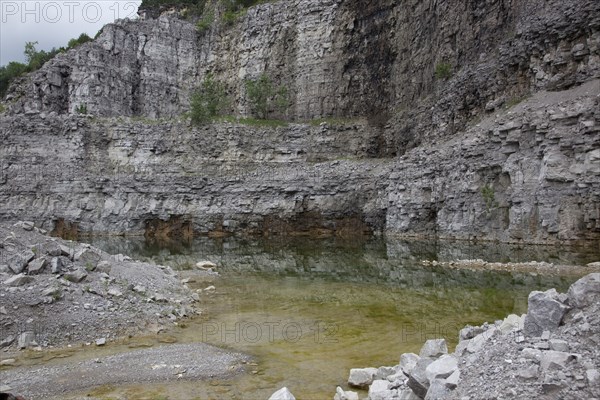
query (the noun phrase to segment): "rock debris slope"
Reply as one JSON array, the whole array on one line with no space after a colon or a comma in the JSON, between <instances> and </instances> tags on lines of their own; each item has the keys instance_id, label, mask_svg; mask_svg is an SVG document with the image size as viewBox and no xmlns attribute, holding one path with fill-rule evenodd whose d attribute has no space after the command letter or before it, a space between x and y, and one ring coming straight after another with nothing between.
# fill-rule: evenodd
<instances>
[{"instance_id":1,"label":"rock debris slope","mask_svg":"<svg viewBox=\"0 0 600 400\"><path fill-rule=\"evenodd\" d=\"M110 255L92 246L50 237L43 234L29 222L22 222L14 226L0 224L0 337L0 348L9 347L21 349L52 346L84 342L104 345L107 341L124 335L145 333L151 331L157 333L184 317L193 315L196 311L194 303L200 298L182 284L170 267L160 266L134 261L123 255Z\"/></svg>"},{"instance_id":2,"label":"rock debris slope","mask_svg":"<svg viewBox=\"0 0 600 400\"><path fill-rule=\"evenodd\" d=\"M351 370L348 382L350 387L369 388L369 400L408 399L505 399L512 398L545 399L590 399L600 397L600 273L592 273L575 282L566 294L557 293L554 289L543 292L532 292L529 296L528 313L522 316L511 315L503 320L477 327L468 326L461 330L459 343L454 353L449 353L444 339L433 339L426 342L418 355L411 353L402 354L398 366ZM336 399L352 398L354 392L337 389Z\"/></svg>"}]
</instances>

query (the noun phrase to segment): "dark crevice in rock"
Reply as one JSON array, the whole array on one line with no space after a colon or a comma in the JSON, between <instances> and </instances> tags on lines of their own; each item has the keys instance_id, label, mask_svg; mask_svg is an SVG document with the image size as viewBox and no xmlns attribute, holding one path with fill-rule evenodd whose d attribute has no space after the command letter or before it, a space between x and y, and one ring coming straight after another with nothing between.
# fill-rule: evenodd
<instances>
[{"instance_id":1,"label":"dark crevice in rock","mask_svg":"<svg viewBox=\"0 0 600 400\"><path fill-rule=\"evenodd\" d=\"M69 221L63 218L59 218L54 221L54 226L50 234L51 236L58 237L68 240L79 240L79 223Z\"/></svg>"},{"instance_id":2,"label":"dark crevice in rock","mask_svg":"<svg viewBox=\"0 0 600 400\"><path fill-rule=\"evenodd\" d=\"M189 217L181 216L171 216L166 220L160 219L158 218L146 219L144 236L148 239L172 239L177 238L188 239L193 236L193 228Z\"/></svg>"}]
</instances>

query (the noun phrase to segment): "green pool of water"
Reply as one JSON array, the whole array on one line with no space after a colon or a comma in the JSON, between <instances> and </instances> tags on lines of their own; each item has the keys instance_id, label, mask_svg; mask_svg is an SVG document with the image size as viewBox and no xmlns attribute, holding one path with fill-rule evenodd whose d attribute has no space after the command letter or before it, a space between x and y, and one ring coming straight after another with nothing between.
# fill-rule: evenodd
<instances>
[{"instance_id":1,"label":"green pool of water","mask_svg":"<svg viewBox=\"0 0 600 400\"><path fill-rule=\"evenodd\" d=\"M211 284L217 287L215 293L202 295L203 316L191 321L176 335L179 342L201 341L248 353L256 359L256 365L248 365L248 373L231 380L205 383L180 383L154 388L170 398L220 398L265 399L282 386L286 386L300 399L332 399L337 384L345 388L350 368L396 365L403 352L417 352L426 339L445 337L452 348L457 342L458 331L467 324L479 324L500 319L511 313L521 314L526 311L528 293L532 290L554 288L564 291L577 277L547 277L526 273L504 273L449 270L422 267L419 261L481 258L491 261L550 261L577 264L593 261L597 253L588 250L488 245L473 246L464 243L408 242L373 239L353 241L295 239L291 241L251 241L236 239L211 239L201 238L188 243L151 244L144 241L96 239L93 244L113 253L122 253L185 270L200 260L211 260L219 265L220 277L210 281L192 283L193 288L203 288Z\"/></svg>"}]
</instances>

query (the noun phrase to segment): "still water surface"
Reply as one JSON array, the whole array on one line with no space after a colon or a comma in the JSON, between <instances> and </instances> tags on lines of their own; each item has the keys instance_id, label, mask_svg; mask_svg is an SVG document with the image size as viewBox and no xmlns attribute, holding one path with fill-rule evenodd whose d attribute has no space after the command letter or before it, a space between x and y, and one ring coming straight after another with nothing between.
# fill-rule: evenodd
<instances>
[{"instance_id":1,"label":"still water surface","mask_svg":"<svg viewBox=\"0 0 600 400\"><path fill-rule=\"evenodd\" d=\"M430 338L446 337L452 349L457 342L458 331L465 325L497 320L511 313L521 314L526 311L528 293L532 290L544 290L554 287L563 292L578 277L544 277L528 273L480 272L437 269L420 266L420 260L484 259L488 261L546 261L568 264L581 264L597 260L597 249L576 249L439 242L386 240L379 238L357 241L343 241L332 239L255 240L199 238L187 243L155 243L122 238L118 239L92 239L91 243L113 254L120 253L185 270L200 260L211 260L219 265L220 277L189 284L195 289L215 285L216 292L202 295L203 315L190 322L175 334L179 342L202 341L248 353L256 359L256 365L249 365L247 374L233 379L206 383L183 383L141 388L114 388L114 393L125 390L130 398L143 398L150 393L164 394L168 398L214 398L265 399L281 386L286 386L300 399L332 399L337 385L345 386L350 368L397 364L401 353L418 351L424 341Z\"/></svg>"}]
</instances>

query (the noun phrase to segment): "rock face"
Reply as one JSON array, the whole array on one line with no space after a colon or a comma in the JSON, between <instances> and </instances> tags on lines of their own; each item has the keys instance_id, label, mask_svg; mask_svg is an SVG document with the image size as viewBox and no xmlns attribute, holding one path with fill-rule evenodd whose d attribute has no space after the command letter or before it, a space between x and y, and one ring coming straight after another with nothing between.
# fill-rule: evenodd
<instances>
[{"instance_id":1,"label":"rock face","mask_svg":"<svg viewBox=\"0 0 600 400\"><path fill-rule=\"evenodd\" d=\"M40 227L67 237L83 232L167 235L254 233L267 235L290 232L342 235L378 231L402 234L533 242L600 239L600 149L596 148L600 127L600 33L600 4L596 1L529 0L516 2L423 1L410 4L386 0L367 5L357 0L296 0L271 2L253 7L233 27L217 22L203 34L196 31L194 24L171 13L137 21L125 20L106 26L96 40L60 55L15 84L5 99L8 113L0 120L0 201L0 220L26 218ZM209 72L224 83L233 99L230 113L248 115L244 81L266 72L276 84L288 87L291 105L281 117L297 121L340 116L342 121L318 124L295 124L271 129L224 123L193 129L181 115L188 110L190 93ZM75 109L84 104L96 118L75 115Z\"/></svg>"},{"instance_id":2,"label":"rock face","mask_svg":"<svg viewBox=\"0 0 600 400\"><path fill-rule=\"evenodd\" d=\"M296 125L274 129L228 124L198 129L177 121L152 124L112 119L92 121L84 117L17 116L2 118L0 125L4 145L0 148L1 174L0 196L4 205L0 210L0 219L13 221L21 212L40 227L67 236L83 232L123 232L156 235L185 235L195 232L226 234L239 232L269 234L292 231L341 234L380 231L403 234L534 242L592 239L599 237L600 218L595 214L600 202L596 187L600 184L600 158L595 145L600 125L600 82L596 80L566 92L540 93L507 113L490 116L458 138L409 152L398 159L371 157L377 146L376 132L361 122L318 126ZM567 175L568 180L555 180L556 171ZM59 155L47 149L60 149Z\"/></svg>"},{"instance_id":3,"label":"rock face","mask_svg":"<svg viewBox=\"0 0 600 400\"><path fill-rule=\"evenodd\" d=\"M156 236L187 235L193 232L210 232L217 235L238 232L269 234L293 230L323 234L329 232L341 234L369 232L383 229L385 221L384 208L389 160L373 160L368 155L376 141L366 123L358 122L318 126L296 125L278 129L258 128L230 124L191 129L187 124L175 121L157 125L110 120L100 123L83 118L63 117L40 119L33 123L32 117L18 117L1 128L4 146L0 147L0 159L16 161L2 164L2 173L6 179L0 189L3 204L0 219L12 219L17 206L34 214L37 225L64 236L85 232L118 232L145 233ZM38 157L36 163L17 161L28 159L25 155L13 158L15 150L25 144L36 152L46 148L62 148L61 156ZM48 201L34 207L36 193L44 192ZM74 159L85 147L87 152L85 159ZM22 134L30 129L36 133L35 137Z\"/></svg>"},{"instance_id":4,"label":"rock face","mask_svg":"<svg viewBox=\"0 0 600 400\"><path fill-rule=\"evenodd\" d=\"M234 27L227 26L217 19L209 31L198 33L193 22L185 20L172 13L138 21L123 20L105 27L97 40L58 57L26 80L9 98L17 100L12 110L27 112L71 112L82 103L95 115L120 116L172 117L187 111L190 93L209 71L225 83L236 100L234 107L245 113L244 78L256 78L262 71L289 89L292 105L287 113L290 118L304 119L326 116L380 115L395 109L412 108L416 102L435 93L434 113L440 120L425 122L432 112L419 110L416 117L402 123L404 130L416 122L429 135L456 130L474 111L494 108L533 88L565 88L599 73L597 31L600 20L600 6L594 1L529 0L516 3L498 1L473 4L468 1L426 1L409 5L388 0L367 5L359 0L294 0L273 2L252 7ZM440 65L448 65L455 82L444 86L445 75L435 74Z\"/></svg>"}]
</instances>

